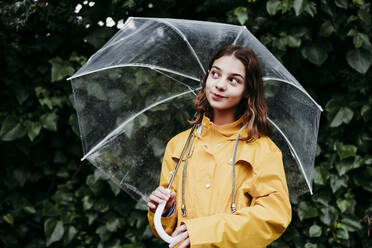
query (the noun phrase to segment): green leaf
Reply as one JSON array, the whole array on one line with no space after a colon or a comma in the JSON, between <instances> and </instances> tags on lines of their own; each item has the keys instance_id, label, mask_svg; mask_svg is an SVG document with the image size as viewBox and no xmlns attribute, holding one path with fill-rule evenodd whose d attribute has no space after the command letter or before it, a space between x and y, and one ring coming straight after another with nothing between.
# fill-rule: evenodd
<instances>
[{"instance_id":1,"label":"green leaf","mask_svg":"<svg viewBox=\"0 0 372 248\"><path fill-rule=\"evenodd\" d=\"M60 57L56 57L54 58L49 60L49 64L50 63L52 67L51 72L51 82L53 82L61 80L68 76L71 76L74 72L75 71L70 62L62 60Z\"/></svg>"},{"instance_id":2,"label":"green leaf","mask_svg":"<svg viewBox=\"0 0 372 248\"><path fill-rule=\"evenodd\" d=\"M344 199L338 198L340 199L337 199L336 203L338 207L341 211L341 213L347 212L345 211L352 206L351 202L349 200L345 199Z\"/></svg>"},{"instance_id":3,"label":"green leaf","mask_svg":"<svg viewBox=\"0 0 372 248\"><path fill-rule=\"evenodd\" d=\"M372 63L372 54L370 51L362 49L355 49L349 51L346 56L347 61L350 66L355 70L362 74L365 74L368 70L370 66Z\"/></svg>"},{"instance_id":4,"label":"green leaf","mask_svg":"<svg viewBox=\"0 0 372 248\"><path fill-rule=\"evenodd\" d=\"M301 46L301 39L297 37L290 35L288 35L287 38L287 42L289 47L294 47L292 48L299 47Z\"/></svg>"},{"instance_id":5,"label":"green leaf","mask_svg":"<svg viewBox=\"0 0 372 248\"><path fill-rule=\"evenodd\" d=\"M349 16L347 21L346 24L346 25L350 24L350 23L355 21L359 19L357 18L359 17L352 15L350 16Z\"/></svg>"},{"instance_id":6,"label":"green leaf","mask_svg":"<svg viewBox=\"0 0 372 248\"><path fill-rule=\"evenodd\" d=\"M306 243L304 247L305 248L318 248L317 244L310 243Z\"/></svg>"},{"instance_id":7,"label":"green leaf","mask_svg":"<svg viewBox=\"0 0 372 248\"><path fill-rule=\"evenodd\" d=\"M306 4L305 11L307 13L312 17L314 17L317 12L316 5L314 2L309 2Z\"/></svg>"},{"instance_id":8,"label":"green leaf","mask_svg":"<svg viewBox=\"0 0 372 248\"><path fill-rule=\"evenodd\" d=\"M83 202L83 208L84 210L88 210L92 208L94 203L94 200L90 198L91 197L87 195L85 196L84 196L82 200Z\"/></svg>"},{"instance_id":9,"label":"green leaf","mask_svg":"<svg viewBox=\"0 0 372 248\"><path fill-rule=\"evenodd\" d=\"M14 217L10 214L5 214L7 215L3 215L3 220L11 225L14 225Z\"/></svg>"},{"instance_id":10,"label":"green leaf","mask_svg":"<svg viewBox=\"0 0 372 248\"><path fill-rule=\"evenodd\" d=\"M329 168L327 166L323 166L322 165L315 167L314 180L315 183L320 185L324 185L329 178Z\"/></svg>"},{"instance_id":11,"label":"green leaf","mask_svg":"<svg viewBox=\"0 0 372 248\"><path fill-rule=\"evenodd\" d=\"M40 117L40 121L42 125L42 127L48 130L53 131L57 131L57 123L58 117L56 113L52 112L53 113L48 113L44 114Z\"/></svg>"},{"instance_id":12,"label":"green leaf","mask_svg":"<svg viewBox=\"0 0 372 248\"><path fill-rule=\"evenodd\" d=\"M109 206L108 202L102 199L101 199L97 201L94 206L94 210L98 211L99 212L104 213L108 211L109 210Z\"/></svg>"},{"instance_id":13,"label":"green leaf","mask_svg":"<svg viewBox=\"0 0 372 248\"><path fill-rule=\"evenodd\" d=\"M301 202L298 206L297 213L301 221L305 219L308 219L313 218L318 216L318 210L314 207L309 204L310 203L305 202Z\"/></svg>"},{"instance_id":14,"label":"green leaf","mask_svg":"<svg viewBox=\"0 0 372 248\"><path fill-rule=\"evenodd\" d=\"M74 238L78 231L77 230L74 226L69 226L69 227L67 231L66 233L65 231L64 240L64 246L67 246Z\"/></svg>"},{"instance_id":15,"label":"green leaf","mask_svg":"<svg viewBox=\"0 0 372 248\"><path fill-rule=\"evenodd\" d=\"M341 221L341 222L346 228L349 232L353 232L362 230L362 225L360 224L360 220L355 218L349 217L344 217Z\"/></svg>"},{"instance_id":16,"label":"green leaf","mask_svg":"<svg viewBox=\"0 0 372 248\"><path fill-rule=\"evenodd\" d=\"M26 206L22 208L24 209L23 210L27 213L31 214L35 214L36 213L36 209L32 206Z\"/></svg>"},{"instance_id":17,"label":"green leaf","mask_svg":"<svg viewBox=\"0 0 372 248\"><path fill-rule=\"evenodd\" d=\"M365 121L368 121L372 119L372 109L370 105L363 105L363 107L361 109L361 115Z\"/></svg>"},{"instance_id":18,"label":"green leaf","mask_svg":"<svg viewBox=\"0 0 372 248\"><path fill-rule=\"evenodd\" d=\"M333 149L337 152L341 160L350 157L355 157L357 152L357 147L353 145L346 145L341 142L335 142L334 145Z\"/></svg>"},{"instance_id":19,"label":"green leaf","mask_svg":"<svg viewBox=\"0 0 372 248\"><path fill-rule=\"evenodd\" d=\"M358 48L362 47L363 44L366 44L367 46L371 46L371 44L369 40L369 38L366 34L360 33L359 32L354 36L353 41L355 47Z\"/></svg>"},{"instance_id":20,"label":"green leaf","mask_svg":"<svg viewBox=\"0 0 372 248\"><path fill-rule=\"evenodd\" d=\"M299 16L304 10L306 6L306 0L294 0L293 5L293 6L296 16Z\"/></svg>"},{"instance_id":21,"label":"green leaf","mask_svg":"<svg viewBox=\"0 0 372 248\"><path fill-rule=\"evenodd\" d=\"M349 238L349 234L347 229L345 229L347 228L342 226L340 229L337 229L336 234L336 235L338 238L348 240Z\"/></svg>"},{"instance_id":22,"label":"green leaf","mask_svg":"<svg viewBox=\"0 0 372 248\"><path fill-rule=\"evenodd\" d=\"M313 46L303 48L301 52L303 57L308 60L312 63L318 66L320 66L324 63L328 56L328 54L325 49L322 46L318 45L311 45Z\"/></svg>"},{"instance_id":23,"label":"green leaf","mask_svg":"<svg viewBox=\"0 0 372 248\"><path fill-rule=\"evenodd\" d=\"M348 172L349 170L353 169L354 165L354 163L349 160L345 161L341 161L335 165L336 168L338 172L338 175L342 176Z\"/></svg>"},{"instance_id":24,"label":"green leaf","mask_svg":"<svg viewBox=\"0 0 372 248\"><path fill-rule=\"evenodd\" d=\"M343 123L347 124L352 120L354 112L353 114L353 112L350 108L346 107L341 107L333 119L330 124L330 127L337 127L341 125Z\"/></svg>"},{"instance_id":25,"label":"green leaf","mask_svg":"<svg viewBox=\"0 0 372 248\"><path fill-rule=\"evenodd\" d=\"M245 24L248 19L248 15L247 8L243 7L239 7L234 9L234 14L237 18L240 24L243 25Z\"/></svg>"},{"instance_id":26,"label":"green leaf","mask_svg":"<svg viewBox=\"0 0 372 248\"><path fill-rule=\"evenodd\" d=\"M319 34L321 37L328 37L333 33L335 32L335 29L333 25L330 21L326 21L321 25L320 29Z\"/></svg>"},{"instance_id":27,"label":"green leaf","mask_svg":"<svg viewBox=\"0 0 372 248\"><path fill-rule=\"evenodd\" d=\"M266 4L266 9L269 15L273 16L274 15L280 10L280 4L281 4L279 0L269 0Z\"/></svg>"},{"instance_id":28,"label":"green leaf","mask_svg":"<svg viewBox=\"0 0 372 248\"><path fill-rule=\"evenodd\" d=\"M347 9L348 5L348 0L335 0L335 2L336 6L340 8Z\"/></svg>"},{"instance_id":29,"label":"green leaf","mask_svg":"<svg viewBox=\"0 0 372 248\"><path fill-rule=\"evenodd\" d=\"M330 226L338 217L338 212L335 207L330 206L325 207L321 208L321 212L320 219L324 225Z\"/></svg>"},{"instance_id":30,"label":"green leaf","mask_svg":"<svg viewBox=\"0 0 372 248\"><path fill-rule=\"evenodd\" d=\"M115 196L116 196L121 192L121 188L115 184L115 183L110 180L111 181L108 181L109 184L111 189Z\"/></svg>"},{"instance_id":31,"label":"green leaf","mask_svg":"<svg viewBox=\"0 0 372 248\"><path fill-rule=\"evenodd\" d=\"M312 237L320 237L322 233L322 228L319 226L315 224L311 226L309 230L309 236Z\"/></svg>"},{"instance_id":32,"label":"green leaf","mask_svg":"<svg viewBox=\"0 0 372 248\"><path fill-rule=\"evenodd\" d=\"M323 163L318 166L315 167L314 174L314 181L315 183L320 185L324 185L328 179L330 174L329 173L329 164L325 163Z\"/></svg>"},{"instance_id":33,"label":"green leaf","mask_svg":"<svg viewBox=\"0 0 372 248\"><path fill-rule=\"evenodd\" d=\"M362 5L366 2L363 0L352 0L353 3L357 5Z\"/></svg>"},{"instance_id":34,"label":"green leaf","mask_svg":"<svg viewBox=\"0 0 372 248\"><path fill-rule=\"evenodd\" d=\"M358 33L359 32L355 29L350 29L347 34L347 36L352 36L353 37L357 35Z\"/></svg>"},{"instance_id":35,"label":"green leaf","mask_svg":"<svg viewBox=\"0 0 372 248\"><path fill-rule=\"evenodd\" d=\"M23 104L28 98L30 94L30 91L26 89L28 88L22 87L20 87L16 89L16 98L19 104Z\"/></svg>"},{"instance_id":36,"label":"green leaf","mask_svg":"<svg viewBox=\"0 0 372 248\"><path fill-rule=\"evenodd\" d=\"M33 141L39 134L42 128L40 123L36 122L33 122L28 120L24 122L24 124L26 128L28 137L29 137L30 141Z\"/></svg>"},{"instance_id":37,"label":"green leaf","mask_svg":"<svg viewBox=\"0 0 372 248\"><path fill-rule=\"evenodd\" d=\"M62 221L57 221L54 219L50 219L52 218L48 219L44 222L44 229L46 237L46 246L50 246L53 243L58 241L62 239L64 233L64 229Z\"/></svg>"},{"instance_id":38,"label":"green leaf","mask_svg":"<svg viewBox=\"0 0 372 248\"><path fill-rule=\"evenodd\" d=\"M370 192L372 192L372 179L371 181L372 175L372 167L365 167L361 170L357 170L359 171L353 176L353 181L356 185L360 186L364 189Z\"/></svg>"},{"instance_id":39,"label":"green leaf","mask_svg":"<svg viewBox=\"0 0 372 248\"><path fill-rule=\"evenodd\" d=\"M337 110L338 112L340 105L344 102L338 97L334 97L330 99L327 103L325 107L326 111L330 113L332 115L336 113Z\"/></svg>"},{"instance_id":40,"label":"green leaf","mask_svg":"<svg viewBox=\"0 0 372 248\"><path fill-rule=\"evenodd\" d=\"M372 18L370 12L370 4L365 4L359 7L361 8L358 10L357 14L359 18L362 22L362 24L363 24L367 27L371 25L371 20Z\"/></svg>"},{"instance_id":41,"label":"green leaf","mask_svg":"<svg viewBox=\"0 0 372 248\"><path fill-rule=\"evenodd\" d=\"M98 215L97 213L87 213L86 216L88 219L88 224L89 226L92 225L93 222L97 219Z\"/></svg>"},{"instance_id":42,"label":"green leaf","mask_svg":"<svg viewBox=\"0 0 372 248\"><path fill-rule=\"evenodd\" d=\"M120 226L120 222L118 218L112 218L108 220L105 225L108 231L112 232L116 232Z\"/></svg>"},{"instance_id":43,"label":"green leaf","mask_svg":"<svg viewBox=\"0 0 372 248\"><path fill-rule=\"evenodd\" d=\"M101 242L107 241L110 237L111 236L110 232L106 229L106 226L100 226L100 227L96 229L96 233L99 235Z\"/></svg>"},{"instance_id":44,"label":"green leaf","mask_svg":"<svg viewBox=\"0 0 372 248\"><path fill-rule=\"evenodd\" d=\"M19 138L23 137L26 133L25 129L23 127L18 121L18 120L15 116L11 115L11 116L6 117L2 124L0 131L0 136L1 140L6 141L12 141Z\"/></svg>"},{"instance_id":45,"label":"green leaf","mask_svg":"<svg viewBox=\"0 0 372 248\"><path fill-rule=\"evenodd\" d=\"M331 175L330 178L330 185L333 193L334 193L342 187L346 188L347 186L347 182L345 178L343 177L338 177L335 175Z\"/></svg>"},{"instance_id":46,"label":"green leaf","mask_svg":"<svg viewBox=\"0 0 372 248\"><path fill-rule=\"evenodd\" d=\"M328 206L330 201L331 201L331 192L328 190L325 190L318 192L312 196L312 200L317 203L322 204L324 206Z\"/></svg>"},{"instance_id":47,"label":"green leaf","mask_svg":"<svg viewBox=\"0 0 372 248\"><path fill-rule=\"evenodd\" d=\"M96 169L94 172L93 177L94 175L94 183L95 183L100 180L101 180L105 181L109 179L110 177L104 173L99 169Z\"/></svg>"}]
</instances>

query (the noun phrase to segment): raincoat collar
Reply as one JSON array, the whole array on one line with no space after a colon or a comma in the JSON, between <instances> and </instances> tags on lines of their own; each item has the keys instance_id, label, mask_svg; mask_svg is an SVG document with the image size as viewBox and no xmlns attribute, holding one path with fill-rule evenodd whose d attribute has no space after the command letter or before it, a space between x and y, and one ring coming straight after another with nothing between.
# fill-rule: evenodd
<instances>
[{"instance_id":1,"label":"raincoat collar","mask_svg":"<svg viewBox=\"0 0 372 248\"><path fill-rule=\"evenodd\" d=\"M246 131L240 129L243 127L244 121L243 123L244 117L242 116L237 120L231 123L224 125L215 125L204 113L203 119L201 125L201 132L200 136L202 137L208 135L212 130L215 135L216 133L221 135L229 140L234 140L236 139L239 132L239 130L241 134L241 138L245 136L246 136Z\"/></svg>"}]
</instances>

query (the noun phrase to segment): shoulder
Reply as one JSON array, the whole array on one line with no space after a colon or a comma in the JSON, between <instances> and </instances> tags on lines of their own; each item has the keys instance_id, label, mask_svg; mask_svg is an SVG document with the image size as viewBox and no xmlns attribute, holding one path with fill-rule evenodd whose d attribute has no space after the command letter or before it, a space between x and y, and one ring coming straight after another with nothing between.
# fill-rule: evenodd
<instances>
[{"instance_id":1,"label":"shoulder","mask_svg":"<svg viewBox=\"0 0 372 248\"><path fill-rule=\"evenodd\" d=\"M191 130L191 128L188 129L179 133L169 140L167 144L167 149L171 151L172 153L176 151L177 150L182 149L182 148L185 143L186 142Z\"/></svg>"},{"instance_id":2,"label":"shoulder","mask_svg":"<svg viewBox=\"0 0 372 248\"><path fill-rule=\"evenodd\" d=\"M242 155L247 157L250 161L251 165L259 172L259 171L267 169L270 164L271 169L272 168L276 167L280 168L282 165L282 154L280 150L274 142L268 137L264 136L250 142L246 142L244 146Z\"/></svg>"},{"instance_id":3,"label":"shoulder","mask_svg":"<svg viewBox=\"0 0 372 248\"><path fill-rule=\"evenodd\" d=\"M249 143L248 144L252 146L259 151L260 151L263 153L281 153L280 149L277 146L269 137L265 136L263 136Z\"/></svg>"}]
</instances>

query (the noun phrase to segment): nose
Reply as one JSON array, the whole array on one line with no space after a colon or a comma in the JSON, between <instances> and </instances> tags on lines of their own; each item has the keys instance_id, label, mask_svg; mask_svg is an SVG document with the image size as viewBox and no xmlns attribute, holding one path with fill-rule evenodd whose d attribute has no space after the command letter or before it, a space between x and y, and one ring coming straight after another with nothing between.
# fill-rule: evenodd
<instances>
[{"instance_id":1,"label":"nose","mask_svg":"<svg viewBox=\"0 0 372 248\"><path fill-rule=\"evenodd\" d=\"M223 91L226 89L226 83L224 78L222 78L218 80L215 85L216 89Z\"/></svg>"}]
</instances>

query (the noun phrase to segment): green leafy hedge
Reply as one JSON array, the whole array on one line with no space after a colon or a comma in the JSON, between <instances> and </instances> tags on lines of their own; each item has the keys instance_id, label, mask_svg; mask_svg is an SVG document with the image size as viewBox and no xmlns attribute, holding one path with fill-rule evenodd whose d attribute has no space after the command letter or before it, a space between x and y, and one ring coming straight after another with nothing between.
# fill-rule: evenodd
<instances>
[{"instance_id":1,"label":"green leafy hedge","mask_svg":"<svg viewBox=\"0 0 372 248\"><path fill-rule=\"evenodd\" d=\"M271 247L372 247L372 242L369 236L372 211L372 148L372 115L371 78L372 48L371 4L365 0L306 0L232 1L224 0L190 1L184 2L172 0L150 1L117 0L88 2L70 0L60 1L7 1L0 2L0 65L2 69L0 89L0 151L2 159L0 189L0 247L162 247L163 243L153 237L147 225L146 213L136 208L136 203L98 172L89 164L79 162L82 154L70 85L64 80L85 63L87 58L116 32L116 27L99 26L98 21L106 22L106 17L111 17L117 22L130 16L170 17L217 21L246 25L286 66L309 92L324 108L319 135L314 184L314 196L304 195L293 203L293 220L286 233Z\"/></svg>"}]
</instances>

